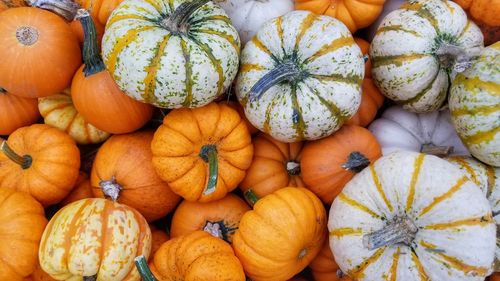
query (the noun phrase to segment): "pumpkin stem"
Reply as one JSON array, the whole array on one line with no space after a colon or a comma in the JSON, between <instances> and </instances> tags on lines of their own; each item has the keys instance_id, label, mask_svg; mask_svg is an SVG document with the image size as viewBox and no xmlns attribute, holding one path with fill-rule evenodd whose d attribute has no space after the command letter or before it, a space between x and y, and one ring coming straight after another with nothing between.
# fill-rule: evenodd
<instances>
[{"instance_id":1,"label":"pumpkin stem","mask_svg":"<svg viewBox=\"0 0 500 281\"><path fill-rule=\"evenodd\" d=\"M37 29L33 27L29 26L20 26L16 31L16 39L22 44L26 46L30 46L38 42L39 37L39 33Z\"/></svg>"},{"instance_id":2,"label":"pumpkin stem","mask_svg":"<svg viewBox=\"0 0 500 281\"><path fill-rule=\"evenodd\" d=\"M90 276L83 276L83 281L96 281L97 279L97 273L96 275Z\"/></svg>"},{"instance_id":3,"label":"pumpkin stem","mask_svg":"<svg viewBox=\"0 0 500 281\"><path fill-rule=\"evenodd\" d=\"M363 245L370 250L373 250L378 248L384 246L392 245L398 243L402 243L409 246L414 239L416 234L418 230L417 226L405 215L400 216L396 216L383 228L363 236Z\"/></svg>"},{"instance_id":4,"label":"pumpkin stem","mask_svg":"<svg viewBox=\"0 0 500 281\"><path fill-rule=\"evenodd\" d=\"M481 49L480 47L475 47L467 49L462 47L457 46L449 43L442 43L436 52L439 58L441 65L445 68L451 68L454 72L459 73L464 71L471 66L473 61L475 57L479 56Z\"/></svg>"},{"instance_id":5,"label":"pumpkin stem","mask_svg":"<svg viewBox=\"0 0 500 281\"><path fill-rule=\"evenodd\" d=\"M214 192L217 184L218 178L218 155L217 150L215 145L204 145L201 149L199 155L206 163L209 163L209 176L207 186L203 192L203 195L208 195Z\"/></svg>"},{"instance_id":6,"label":"pumpkin stem","mask_svg":"<svg viewBox=\"0 0 500 281\"><path fill-rule=\"evenodd\" d=\"M115 176L114 176L110 179L112 180L104 181L100 181L99 185L101 186L102 191L105 196L110 198L115 202L117 201L123 188L120 184L117 183Z\"/></svg>"},{"instance_id":7,"label":"pumpkin stem","mask_svg":"<svg viewBox=\"0 0 500 281\"><path fill-rule=\"evenodd\" d=\"M243 195L244 195L245 200L249 203L249 205L253 207L257 202L259 200L258 196L254 193L252 189L249 189L245 191Z\"/></svg>"},{"instance_id":8,"label":"pumpkin stem","mask_svg":"<svg viewBox=\"0 0 500 281\"><path fill-rule=\"evenodd\" d=\"M365 168L370 165L370 160L364 156L364 155L359 152L355 151L355 152L350 153L347 160L342 166L343 169L351 171L355 173L359 173L360 172Z\"/></svg>"},{"instance_id":9,"label":"pumpkin stem","mask_svg":"<svg viewBox=\"0 0 500 281\"><path fill-rule=\"evenodd\" d=\"M83 57L84 67L83 71L86 77L87 77L105 70L105 65L100 55L99 50L97 39L97 34L94 23L88 11L84 9L79 9L75 18L75 20L79 20L81 22L84 34L83 50L82 55Z\"/></svg>"},{"instance_id":10,"label":"pumpkin stem","mask_svg":"<svg viewBox=\"0 0 500 281\"><path fill-rule=\"evenodd\" d=\"M146 261L145 257L141 255L141 256L136 257L134 260L137 268L141 276L143 281L157 281L157 280L151 271Z\"/></svg>"},{"instance_id":11,"label":"pumpkin stem","mask_svg":"<svg viewBox=\"0 0 500 281\"><path fill-rule=\"evenodd\" d=\"M428 154L440 157L445 157L449 155L454 152L453 151L454 147L450 146L436 146L432 144L423 144L420 151L421 153Z\"/></svg>"},{"instance_id":12,"label":"pumpkin stem","mask_svg":"<svg viewBox=\"0 0 500 281\"><path fill-rule=\"evenodd\" d=\"M286 167L288 174L292 176L299 175L301 171L300 164L296 162L292 161L290 161L286 163Z\"/></svg>"},{"instance_id":13,"label":"pumpkin stem","mask_svg":"<svg viewBox=\"0 0 500 281\"><path fill-rule=\"evenodd\" d=\"M6 94L7 92L4 88L0 87L0 94Z\"/></svg>"},{"instance_id":14,"label":"pumpkin stem","mask_svg":"<svg viewBox=\"0 0 500 281\"><path fill-rule=\"evenodd\" d=\"M64 18L68 21L72 21L77 13L77 10L81 8L78 4L70 0L26 0L27 4L33 7L39 8L43 9L48 10Z\"/></svg>"},{"instance_id":15,"label":"pumpkin stem","mask_svg":"<svg viewBox=\"0 0 500 281\"><path fill-rule=\"evenodd\" d=\"M0 151L2 151L9 159L18 164L23 168L21 169L27 169L31 167L32 163L32 157L28 155L21 156L19 155L11 149L7 143L7 141L1 138L0 139L1 142L0 147Z\"/></svg>"},{"instance_id":16,"label":"pumpkin stem","mask_svg":"<svg viewBox=\"0 0 500 281\"><path fill-rule=\"evenodd\" d=\"M185 2L180 5L170 16L166 18L161 22L161 26L167 29L171 32L175 34L183 33L183 34L187 33L188 29L187 23L190 16L197 10L204 5L211 1L209 0L193 0L190 2Z\"/></svg>"}]
</instances>

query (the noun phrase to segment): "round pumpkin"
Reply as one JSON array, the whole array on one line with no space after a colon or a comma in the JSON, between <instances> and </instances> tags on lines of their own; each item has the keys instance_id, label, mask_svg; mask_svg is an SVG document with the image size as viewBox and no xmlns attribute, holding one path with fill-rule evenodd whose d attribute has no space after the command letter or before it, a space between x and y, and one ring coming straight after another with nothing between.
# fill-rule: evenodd
<instances>
[{"instance_id":1,"label":"round pumpkin","mask_svg":"<svg viewBox=\"0 0 500 281\"><path fill-rule=\"evenodd\" d=\"M387 15L391 12L400 8L403 4L407 2L407 0L392 0L385 3L384 3L382 11L375 21L369 26L366 29L366 39L371 43L376 33L378 28Z\"/></svg>"},{"instance_id":2,"label":"round pumpkin","mask_svg":"<svg viewBox=\"0 0 500 281\"><path fill-rule=\"evenodd\" d=\"M0 88L0 125L0 135L8 135L15 131L16 129L33 124L39 119L40 115L37 105L38 104L37 99L34 99L18 97L7 92Z\"/></svg>"},{"instance_id":3,"label":"round pumpkin","mask_svg":"<svg viewBox=\"0 0 500 281\"><path fill-rule=\"evenodd\" d=\"M458 134L473 156L477 158L483 162L500 168L500 51L500 42L498 42L482 50L481 54L469 69L462 73L458 74L452 84L449 101L449 105L454 126Z\"/></svg>"},{"instance_id":4,"label":"round pumpkin","mask_svg":"<svg viewBox=\"0 0 500 281\"><path fill-rule=\"evenodd\" d=\"M37 252L42 235L47 222L45 216L43 207L29 195L25 193L6 188L0 188L0 212L2 215L0 219L0 280L19 281L33 273L38 264L37 259Z\"/></svg>"},{"instance_id":5,"label":"round pumpkin","mask_svg":"<svg viewBox=\"0 0 500 281\"><path fill-rule=\"evenodd\" d=\"M321 250L311 263L309 265L310 268L315 281L353 281L342 272L337 264L334 259L332 252L330 248L328 239L326 239L324 244Z\"/></svg>"},{"instance_id":6,"label":"round pumpkin","mask_svg":"<svg viewBox=\"0 0 500 281\"><path fill-rule=\"evenodd\" d=\"M242 218L238 229L233 238L233 247L247 274L253 281L268 280L287 280L301 271L311 262L321 249L326 236L326 212L320 200L309 190L302 188L286 187L262 198L254 205L254 209L244 214Z\"/></svg>"},{"instance_id":7,"label":"round pumpkin","mask_svg":"<svg viewBox=\"0 0 500 281\"><path fill-rule=\"evenodd\" d=\"M131 0L116 9L109 18L103 40L103 56L107 68L122 90L132 98L164 108L199 107L208 104L222 94L231 84L237 72L240 47L239 37L223 9L209 0L179 1L169 1L165 0L155 1Z\"/></svg>"},{"instance_id":8,"label":"round pumpkin","mask_svg":"<svg viewBox=\"0 0 500 281\"><path fill-rule=\"evenodd\" d=\"M60 280L89 280L140 281L140 276L134 265L134 257L141 255L149 257L151 246L151 232L145 219L134 209L127 206L104 199L96 198L78 200L68 205L59 210L49 222L43 234L39 250L39 260L42 269L54 278Z\"/></svg>"},{"instance_id":9,"label":"round pumpkin","mask_svg":"<svg viewBox=\"0 0 500 281\"><path fill-rule=\"evenodd\" d=\"M382 154L387 155L396 150L406 150L442 156L453 155L469 155L467 149L463 144L457 134L452 124L450 114L448 110L442 110L429 113L423 113L419 114L410 112L404 109L400 106L394 106L387 109L380 118L374 121L369 127L369 129L377 139L382 148Z\"/></svg>"},{"instance_id":10,"label":"round pumpkin","mask_svg":"<svg viewBox=\"0 0 500 281\"><path fill-rule=\"evenodd\" d=\"M21 97L32 98L47 96L63 91L70 83L74 73L81 63L81 55L78 40L64 20L51 12L36 8L28 7L20 7L6 10L0 14L0 52L2 56L2 62L0 66L0 87L13 94Z\"/></svg>"},{"instance_id":11,"label":"round pumpkin","mask_svg":"<svg viewBox=\"0 0 500 281\"><path fill-rule=\"evenodd\" d=\"M7 141L0 139L0 188L11 188L28 193L38 201L45 207L57 203L67 196L74 186L79 174L80 160L79 150L74 141L70 136L53 127L43 124L35 124L28 127L23 127L17 130L10 135Z\"/></svg>"},{"instance_id":12,"label":"round pumpkin","mask_svg":"<svg viewBox=\"0 0 500 281\"><path fill-rule=\"evenodd\" d=\"M477 185L468 179L460 169L438 157L415 152L399 151L381 158L354 177L337 197L331 206L328 225L330 236L330 246L336 261L344 273L354 280L374 280L374 278L400 280L482 280L491 273L494 258L496 233L491 209L487 200Z\"/></svg>"},{"instance_id":13,"label":"round pumpkin","mask_svg":"<svg viewBox=\"0 0 500 281\"><path fill-rule=\"evenodd\" d=\"M283 142L293 142L317 139L327 136L340 128L344 122L356 113L361 100L361 88L364 72L364 65L362 53L345 26L338 21L326 16L318 16L310 12L302 11L295 11L267 22L247 44L242 52L240 70L236 83L236 94L250 122L260 130Z\"/></svg>"},{"instance_id":14,"label":"round pumpkin","mask_svg":"<svg viewBox=\"0 0 500 281\"><path fill-rule=\"evenodd\" d=\"M27 6L25 1L23 0L0 0L0 12L11 8Z\"/></svg>"},{"instance_id":15,"label":"round pumpkin","mask_svg":"<svg viewBox=\"0 0 500 281\"><path fill-rule=\"evenodd\" d=\"M300 166L303 144L302 142L290 143L284 143L276 140L265 134L261 133L253 139L254 151L254 155L252 163L245 177L239 186L248 202L253 205L254 201L267 195L281 188L288 187L304 187L305 185L302 179Z\"/></svg>"},{"instance_id":16,"label":"round pumpkin","mask_svg":"<svg viewBox=\"0 0 500 281\"><path fill-rule=\"evenodd\" d=\"M91 15L95 20L96 24L103 26L105 25L109 17L112 12L123 0L75 0L80 5L85 9L91 11Z\"/></svg>"},{"instance_id":17,"label":"round pumpkin","mask_svg":"<svg viewBox=\"0 0 500 281\"><path fill-rule=\"evenodd\" d=\"M246 203L236 195L230 193L222 199L206 203L183 201L177 208L173 216L170 229L171 237L173 238L188 234L198 230L202 230L207 232L214 236L222 239L231 244L234 233L237 229L242 216L251 209Z\"/></svg>"},{"instance_id":18,"label":"round pumpkin","mask_svg":"<svg viewBox=\"0 0 500 281\"><path fill-rule=\"evenodd\" d=\"M73 202L83 199L95 197L93 195L92 188L90 182L89 176L85 173L84 172L80 172L76 182L75 186L72 190L60 203L61 206L65 206Z\"/></svg>"},{"instance_id":19,"label":"round pumpkin","mask_svg":"<svg viewBox=\"0 0 500 281\"><path fill-rule=\"evenodd\" d=\"M402 105L405 109L419 113L434 111L441 107L446 99L450 79L465 69L483 46L483 36L478 27L468 19L466 14L456 3L446 0L417 0L405 3L398 9L387 15L379 27L371 44L370 55L372 62L372 74L376 85L384 95Z\"/></svg>"},{"instance_id":20,"label":"round pumpkin","mask_svg":"<svg viewBox=\"0 0 500 281\"><path fill-rule=\"evenodd\" d=\"M248 120L245 115L243 107L237 102L233 101L227 101L229 102L224 102L225 104L234 109L238 112L243 120L244 120L251 135L253 135L259 132L259 130L252 125Z\"/></svg>"},{"instance_id":21,"label":"round pumpkin","mask_svg":"<svg viewBox=\"0 0 500 281\"><path fill-rule=\"evenodd\" d=\"M253 148L250 135L244 121L240 116L237 111L224 104L211 103L203 107L192 109L174 109L164 118L163 123L156 132L151 145L153 156L153 165L161 178L166 181L172 190L188 201L208 202L223 198L227 193L235 189L245 176L247 170L250 166L253 154Z\"/></svg>"},{"instance_id":22,"label":"round pumpkin","mask_svg":"<svg viewBox=\"0 0 500 281\"><path fill-rule=\"evenodd\" d=\"M498 15L500 12L500 2L493 0L453 0L458 4L465 10L468 11L474 20L484 23L490 26L496 27L500 27L500 18Z\"/></svg>"},{"instance_id":23,"label":"round pumpkin","mask_svg":"<svg viewBox=\"0 0 500 281\"><path fill-rule=\"evenodd\" d=\"M149 224L152 236L152 240L151 253L149 259L150 261L154 256L156 252L161 246L163 244L167 241L171 239L168 233L158 228L151 224Z\"/></svg>"},{"instance_id":24,"label":"round pumpkin","mask_svg":"<svg viewBox=\"0 0 500 281\"><path fill-rule=\"evenodd\" d=\"M345 125L336 133L326 138L312 142L306 143L302 152L302 158L300 162L302 178L307 187L311 190L326 204L331 204L334 198L339 194L346 183L355 175L381 156L381 148L375 137L365 128L357 126Z\"/></svg>"},{"instance_id":25,"label":"round pumpkin","mask_svg":"<svg viewBox=\"0 0 500 281\"><path fill-rule=\"evenodd\" d=\"M113 136L101 146L95 158L92 169L91 178L91 183L93 191L95 197L108 197L117 202L133 207L143 215L147 221L153 221L163 217L175 208L180 199L156 173L152 163L151 142L153 138L153 131L144 131L121 135L117 135Z\"/></svg>"},{"instance_id":26,"label":"round pumpkin","mask_svg":"<svg viewBox=\"0 0 500 281\"><path fill-rule=\"evenodd\" d=\"M48 274L42 270L38 261L37 262L37 266L34 272L29 276L23 279L23 281L57 281L57 280L53 278Z\"/></svg>"},{"instance_id":27,"label":"round pumpkin","mask_svg":"<svg viewBox=\"0 0 500 281\"><path fill-rule=\"evenodd\" d=\"M88 144L104 142L111 134L98 129L86 121L82 115L78 112L74 106L69 89L66 89L64 92L44 98L39 98L38 105L39 110L44 119L45 124L47 124L57 128L67 133L79 144Z\"/></svg>"}]
</instances>

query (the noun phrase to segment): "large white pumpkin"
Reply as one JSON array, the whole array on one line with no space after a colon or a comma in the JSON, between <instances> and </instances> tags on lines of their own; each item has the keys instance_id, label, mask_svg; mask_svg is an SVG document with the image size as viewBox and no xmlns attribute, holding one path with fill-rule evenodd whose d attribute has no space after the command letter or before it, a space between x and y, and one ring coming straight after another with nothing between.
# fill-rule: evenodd
<instances>
[{"instance_id":1,"label":"large white pumpkin","mask_svg":"<svg viewBox=\"0 0 500 281\"><path fill-rule=\"evenodd\" d=\"M343 123L356 113L361 101L361 85L364 75L364 60L360 49L355 43L350 32L342 22L327 16L320 16L304 11L295 11L266 23L245 47L242 53L240 69L236 84L236 94L245 111L246 116L254 126L280 141L289 142L318 139L329 135L341 127Z\"/></svg>"},{"instance_id":2,"label":"large white pumpkin","mask_svg":"<svg viewBox=\"0 0 500 281\"><path fill-rule=\"evenodd\" d=\"M479 50L483 45L483 36L480 30L475 24L468 20L466 14L459 5L451 1L445 0L416 0L407 2L400 8L388 14L378 29L371 45L370 54L372 61L372 73L375 83L385 96L403 105L405 109L420 113L433 111L441 107L446 98L449 86L449 81L454 77L456 70L461 71L467 63Z\"/></svg>"},{"instance_id":3,"label":"large white pumpkin","mask_svg":"<svg viewBox=\"0 0 500 281\"><path fill-rule=\"evenodd\" d=\"M483 280L491 273L495 250L496 230L489 203L477 185L468 179L460 169L438 157L419 153L399 151L381 158L353 178L331 205L328 227L330 234L330 247L341 270L353 279L374 281L383 280L410 281L430 280L435 281L456 281Z\"/></svg>"}]
</instances>

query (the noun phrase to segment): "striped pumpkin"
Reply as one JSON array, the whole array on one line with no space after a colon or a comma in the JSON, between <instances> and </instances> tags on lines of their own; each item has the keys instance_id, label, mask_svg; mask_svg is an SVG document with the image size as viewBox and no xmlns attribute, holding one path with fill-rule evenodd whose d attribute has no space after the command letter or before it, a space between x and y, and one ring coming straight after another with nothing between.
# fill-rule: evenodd
<instances>
[{"instance_id":1,"label":"striped pumpkin","mask_svg":"<svg viewBox=\"0 0 500 281\"><path fill-rule=\"evenodd\" d=\"M245 113L250 122L260 130L283 142L292 142L317 139L330 135L339 128L347 120L356 113L361 101L361 85L364 75L364 62L362 53L354 41L348 29L338 20L325 16L318 16L310 12L302 11L295 11L266 23L245 47L242 53L240 71L236 84L236 95L245 109Z\"/></svg>"},{"instance_id":2,"label":"striped pumpkin","mask_svg":"<svg viewBox=\"0 0 500 281\"><path fill-rule=\"evenodd\" d=\"M458 134L473 156L490 165L500 167L500 41L493 45L482 50L481 55L468 70L458 75L453 82L450 94L449 105L451 112L453 122Z\"/></svg>"},{"instance_id":3,"label":"striped pumpkin","mask_svg":"<svg viewBox=\"0 0 500 281\"><path fill-rule=\"evenodd\" d=\"M398 9L388 14L379 27L371 45L370 53L373 67L372 72L375 83L384 95L402 105L408 110L419 113L433 111L441 107L446 98L450 80L467 62L483 45L483 37L481 32L475 24L468 20L466 14L456 3L446 0L418 0L406 2Z\"/></svg>"},{"instance_id":4,"label":"striped pumpkin","mask_svg":"<svg viewBox=\"0 0 500 281\"><path fill-rule=\"evenodd\" d=\"M240 45L238 34L224 10L209 0L128 0L120 4L109 17L103 39L103 57L107 68L123 91L132 98L164 108L198 107L208 104L224 92L232 82L237 73Z\"/></svg>"},{"instance_id":5,"label":"striped pumpkin","mask_svg":"<svg viewBox=\"0 0 500 281\"><path fill-rule=\"evenodd\" d=\"M468 179L460 169L440 158L419 153L400 151L383 157L354 177L335 200L331 207L328 228L330 232L330 245L336 261L344 273L354 280L390 280L405 281L428 280L434 281L451 280L482 280L491 273L495 252L496 229L489 203L476 184Z\"/></svg>"}]
</instances>

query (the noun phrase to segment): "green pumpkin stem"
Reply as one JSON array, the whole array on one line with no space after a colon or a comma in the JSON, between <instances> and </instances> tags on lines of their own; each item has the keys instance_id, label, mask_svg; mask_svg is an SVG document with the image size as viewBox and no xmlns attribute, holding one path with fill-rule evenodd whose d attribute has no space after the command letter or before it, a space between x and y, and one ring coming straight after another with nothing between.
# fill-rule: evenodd
<instances>
[{"instance_id":1,"label":"green pumpkin stem","mask_svg":"<svg viewBox=\"0 0 500 281\"><path fill-rule=\"evenodd\" d=\"M28 169L32 164L32 157L28 155L21 156L14 152L7 143L7 141L1 138L0 139L1 143L0 144L0 151L4 153L9 159L18 164L23 168L21 169Z\"/></svg>"},{"instance_id":2,"label":"green pumpkin stem","mask_svg":"<svg viewBox=\"0 0 500 281\"><path fill-rule=\"evenodd\" d=\"M386 226L381 229L365 235L363 237L363 246L369 250L373 250L384 246L388 246L400 243L404 244L409 246L414 239L418 231L418 227L414 224L412 220L405 215L400 216L395 216Z\"/></svg>"},{"instance_id":3,"label":"green pumpkin stem","mask_svg":"<svg viewBox=\"0 0 500 281\"><path fill-rule=\"evenodd\" d=\"M99 52L99 48L97 40L97 34L94 23L88 11L84 9L79 9L75 18L81 22L84 34L83 51L82 53L84 65L85 65L83 71L86 77L87 77L105 70L105 65L101 57Z\"/></svg>"},{"instance_id":4,"label":"green pumpkin stem","mask_svg":"<svg viewBox=\"0 0 500 281\"><path fill-rule=\"evenodd\" d=\"M209 176L207 186L203 192L203 195L209 195L215 191L217 185L218 177L218 153L215 145L204 145L201 149L199 155L205 162L209 164Z\"/></svg>"},{"instance_id":5,"label":"green pumpkin stem","mask_svg":"<svg viewBox=\"0 0 500 281\"><path fill-rule=\"evenodd\" d=\"M449 156L452 152L453 154L454 147L450 146L437 146L430 144L423 144L421 148L420 152L426 154L428 154L440 157L444 157Z\"/></svg>"},{"instance_id":6,"label":"green pumpkin stem","mask_svg":"<svg viewBox=\"0 0 500 281\"><path fill-rule=\"evenodd\" d=\"M76 3L70 0L25 0L29 6L38 8L50 11L64 18L68 21L72 21L75 17L78 11L81 7Z\"/></svg>"},{"instance_id":7,"label":"green pumpkin stem","mask_svg":"<svg viewBox=\"0 0 500 281\"><path fill-rule=\"evenodd\" d=\"M291 81L296 80L304 76L304 72L299 69L294 62L289 62L280 64L272 70L264 75L251 89L248 98L250 102L258 101L262 95L268 90L272 87L284 81Z\"/></svg>"},{"instance_id":8,"label":"green pumpkin stem","mask_svg":"<svg viewBox=\"0 0 500 281\"><path fill-rule=\"evenodd\" d=\"M142 256L139 256L134 259L136 266L143 281L157 281L157 280L151 271L144 256L140 255Z\"/></svg>"},{"instance_id":9,"label":"green pumpkin stem","mask_svg":"<svg viewBox=\"0 0 500 281\"><path fill-rule=\"evenodd\" d=\"M118 199L123 188L120 184L117 183L115 176L114 175L111 179L111 180L102 181L101 180L99 184L104 195L107 197L111 198L112 201L117 202Z\"/></svg>"},{"instance_id":10,"label":"green pumpkin stem","mask_svg":"<svg viewBox=\"0 0 500 281\"><path fill-rule=\"evenodd\" d=\"M355 151L355 152L350 153L347 160L342 166L343 169L351 171L355 173L359 173L360 172L365 168L370 165L370 160L364 156L364 155L359 152Z\"/></svg>"},{"instance_id":11,"label":"green pumpkin stem","mask_svg":"<svg viewBox=\"0 0 500 281\"><path fill-rule=\"evenodd\" d=\"M245 199L252 207L256 204L259 199L257 195L254 193L252 189L249 189L243 193Z\"/></svg>"},{"instance_id":12,"label":"green pumpkin stem","mask_svg":"<svg viewBox=\"0 0 500 281\"><path fill-rule=\"evenodd\" d=\"M187 23L190 16L197 10L204 5L211 1L209 0L193 0L190 2L185 2L180 5L170 16L164 19L161 23L162 26L167 29L173 33L186 33L188 29Z\"/></svg>"}]
</instances>

